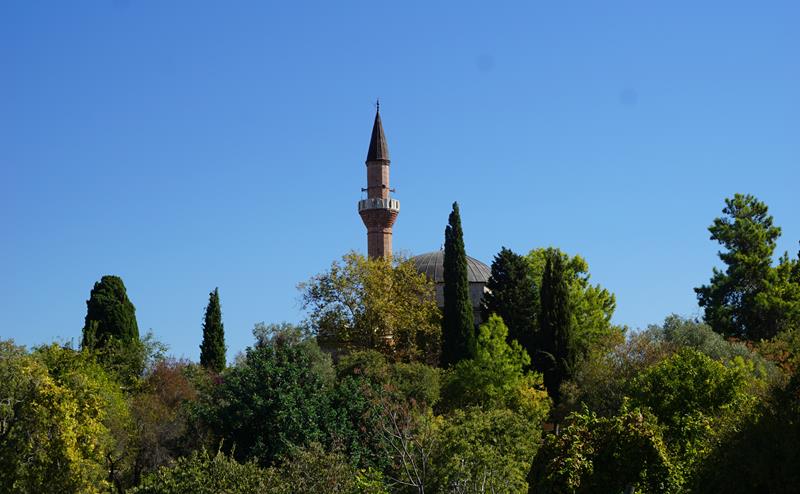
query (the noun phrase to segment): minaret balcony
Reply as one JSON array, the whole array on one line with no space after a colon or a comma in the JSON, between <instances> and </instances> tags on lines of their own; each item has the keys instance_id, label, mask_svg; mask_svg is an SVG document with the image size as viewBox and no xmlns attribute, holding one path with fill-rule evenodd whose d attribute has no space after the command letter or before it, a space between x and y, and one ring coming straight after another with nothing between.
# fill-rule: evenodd
<instances>
[{"instance_id":1,"label":"minaret balcony","mask_svg":"<svg viewBox=\"0 0 800 494\"><path fill-rule=\"evenodd\" d=\"M363 199L358 202L358 211L360 212L365 210L378 209L390 210L398 213L400 209L400 201L392 198L366 198L368 199Z\"/></svg>"}]
</instances>

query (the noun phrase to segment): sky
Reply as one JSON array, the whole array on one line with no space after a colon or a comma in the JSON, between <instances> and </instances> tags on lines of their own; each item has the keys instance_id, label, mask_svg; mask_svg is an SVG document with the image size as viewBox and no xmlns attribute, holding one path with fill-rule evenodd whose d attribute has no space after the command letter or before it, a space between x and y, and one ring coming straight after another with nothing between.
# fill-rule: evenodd
<instances>
[{"instance_id":1,"label":"sky","mask_svg":"<svg viewBox=\"0 0 800 494\"><path fill-rule=\"evenodd\" d=\"M737 1L313 2L133 0L69 2L8 0L0 3L0 336L27 345L80 340L89 291L104 274L123 278L142 333L150 330L178 357L198 359L203 313L210 291L219 286L229 358L251 343L254 323L304 320L297 284L326 269L349 250L366 251L366 231L355 209L366 181L365 159L377 98L391 154L391 181L402 207L394 231L394 249L413 255L439 249L452 202L459 201L468 254L488 264L503 245L519 253L552 245L587 259L593 280L617 295L616 323L640 329L669 315L700 316L693 288L707 282L719 260L707 229L733 193L751 193L767 204L783 232L777 249L796 255L800 238L800 3L793 1Z\"/></svg>"}]
</instances>

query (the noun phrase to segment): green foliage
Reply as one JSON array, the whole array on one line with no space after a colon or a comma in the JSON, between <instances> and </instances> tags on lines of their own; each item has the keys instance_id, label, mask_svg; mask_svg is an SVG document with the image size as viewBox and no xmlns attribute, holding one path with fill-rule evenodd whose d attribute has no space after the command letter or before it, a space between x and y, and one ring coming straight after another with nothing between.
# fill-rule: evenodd
<instances>
[{"instance_id":1,"label":"green foliage","mask_svg":"<svg viewBox=\"0 0 800 494\"><path fill-rule=\"evenodd\" d=\"M404 407L412 413L423 413L440 399L439 370L418 362L389 364L383 355L374 351L362 351L346 355L337 366L337 379L332 405L338 421L332 428L335 441L343 447L354 465L383 469L389 465L390 457L385 453L389 447L380 431L385 412L396 407Z\"/></svg>"},{"instance_id":2,"label":"green foliage","mask_svg":"<svg viewBox=\"0 0 800 494\"><path fill-rule=\"evenodd\" d=\"M206 451L192 453L191 456L179 458L172 467L164 467L145 477L140 485L129 492L133 494L184 494L188 493L199 494L269 494L267 479L262 470L252 462L241 464L219 452L212 459Z\"/></svg>"},{"instance_id":3,"label":"green foliage","mask_svg":"<svg viewBox=\"0 0 800 494\"><path fill-rule=\"evenodd\" d=\"M443 271L444 284L443 293L444 303L442 325L442 346L441 363L445 368L457 363L462 360L472 358L475 353L475 334L473 309L469 296L469 287L466 254L458 204L454 203L445 232Z\"/></svg>"},{"instance_id":4,"label":"green foliage","mask_svg":"<svg viewBox=\"0 0 800 494\"><path fill-rule=\"evenodd\" d=\"M204 367L218 373L224 369L226 364L226 349L219 297L218 288L215 288L215 290L209 294L209 301L205 311L203 327L203 338L200 347L200 364Z\"/></svg>"},{"instance_id":5,"label":"green foliage","mask_svg":"<svg viewBox=\"0 0 800 494\"><path fill-rule=\"evenodd\" d=\"M724 436L729 428L735 428L738 420L749 413L754 403L754 396L748 394L747 370L741 366L728 367L694 350L684 348L671 357L642 372L631 384L632 404L648 407L665 427L664 436L685 479L693 479L699 466L707 459L717 441Z\"/></svg>"},{"instance_id":6,"label":"green foliage","mask_svg":"<svg viewBox=\"0 0 800 494\"><path fill-rule=\"evenodd\" d=\"M82 348L93 352L104 367L117 375L124 384L131 386L141 375L145 366L146 350L139 338L138 326L135 315L135 308L129 299L122 279L116 276L106 275L96 282L87 301L87 310L82 338Z\"/></svg>"},{"instance_id":7,"label":"green foliage","mask_svg":"<svg viewBox=\"0 0 800 494\"><path fill-rule=\"evenodd\" d=\"M330 414L330 390L332 385L333 369L329 356L322 353L314 341L303 337L301 333L293 328L277 328L273 331L258 328L253 332L261 336L255 346L247 348L243 360L221 374L222 383L213 390L209 401L201 405L200 414L224 442L227 449L233 449L236 459L254 459L263 466L272 465L295 447L301 447L314 442L326 442L325 426Z\"/></svg>"},{"instance_id":8,"label":"green foliage","mask_svg":"<svg viewBox=\"0 0 800 494\"><path fill-rule=\"evenodd\" d=\"M631 383L631 393L635 404L649 407L662 423L679 432L684 432L680 426L693 414L715 416L737 404L745 389L746 378L741 368L729 368L705 355L690 349L681 349L677 354L644 371Z\"/></svg>"},{"instance_id":9,"label":"green foliage","mask_svg":"<svg viewBox=\"0 0 800 494\"><path fill-rule=\"evenodd\" d=\"M616 415L623 403L630 386L630 381L645 369L663 360L673 353L673 346L665 342L662 333L653 331L632 333L617 343L600 345L577 363L573 375L573 379L562 386L563 393L560 414L565 416L571 411L580 411L585 407L604 418Z\"/></svg>"},{"instance_id":10,"label":"green foliage","mask_svg":"<svg viewBox=\"0 0 800 494\"><path fill-rule=\"evenodd\" d=\"M637 493L663 493L680 492L683 481L679 471L672 463L669 452L663 441L657 419L645 409L634 408L630 409L624 408L618 415L611 417L599 417L591 412L577 413L569 417L569 425L563 429L559 435L552 434L547 436L534 461L528 479L531 493L621 493L625 489L633 487Z\"/></svg>"},{"instance_id":11,"label":"green foliage","mask_svg":"<svg viewBox=\"0 0 800 494\"><path fill-rule=\"evenodd\" d=\"M0 462L0 484L10 492L29 493L104 492L110 488L109 479L116 480L115 473L109 464L118 460L115 433L125 428L127 413L119 387L103 370L84 354L55 345L39 348L31 356L9 342L0 342Z\"/></svg>"},{"instance_id":12,"label":"green foliage","mask_svg":"<svg viewBox=\"0 0 800 494\"><path fill-rule=\"evenodd\" d=\"M555 248L538 248L530 251L526 257L532 272L535 283L541 288L548 255L556 255L561 258L564 269L564 275L569 291L570 309L573 331L573 344L576 355L579 359L595 350L599 346L614 340L624 333L624 328L612 325L611 320L616 307L616 300L613 294L598 284L592 285L590 281L589 266L585 259L578 255L572 257Z\"/></svg>"},{"instance_id":13,"label":"green foliage","mask_svg":"<svg viewBox=\"0 0 800 494\"><path fill-rule=\"evenodd\" d=\"M524 416L507 409L484 410L477 408L456 411L440 424L437 436L437 445L433 453L435 469L433 482L434 492L468 493L479 492L514 493L527 492L526 476L539 443L542 423L529 420Z\"/></svg>"},{"instance_id":14,"label":"green foliage","mask_svg":"<svg viewBox=\"0 0 800 494\"><path fill-rule=\"evenodd\" d=\"M704 308L705 321L716 331L724 335L754 340L772 337L785 330L796 327L800 324L800 286L795 275L799 261L791 261L785 253L776 269L772 265L772 258L781 229L773 224L773 217L769 215L767 206L751 195L735 194L733 198L726 199L722 217L716 218L709 228L711 239L719 242L726 249L718 254L726 267L724 271L714 268L710 283L695 289L699 305Z\"/></svg>"},{"instance_id":15,"label":"green foliage","mask_svg":"<svg viewBox=\"0 0 800 494\"><path fill-rule=\"evenodd\" d=\"M563 381L569 378L576 359L573 340L573 322L571 312L570 297L565 270L564 259L558 251L550 250L546 255L546 262L541 282L538 349L533 358L537 368L544 374L544 382L549 394L557 404L560 400L560 388Z\"/></svg>"},{"instance_id":16,"label":"green foliage","mask_svg":"<svg viewBox=\"0 0 800 494\"><path fill-rule=\"evenodd\" d=\"M539 307L539 291L532 271L525 258L504 247L495 257L491 267L491 276L487 284L488 292L484 294L482 305L482 314L485 321L493 314L497 314L502 318L509 330L509 338L518 342L532 356L535 352L535 343L534 334L537 328L537 318Z\"/></svg>"},{"instance_id":17,"label":"green foliage","mask_svg":"<svg viewBox=\"0 0 800 494\"><path fill-rule=\"evenodd\" d=\"M418 362L412 362L410 363L398 363L393 365L390 385L398 394L406 399L429 407L434 405L440 400L440 370Z\"/></svg>"},{"instance_id":18,"label":"green foliage","mask_svg":"<svg viewBox=\"0 0 800 494\"><path fill-rule=\"evenodd\" d=\"M419 360L432 364L438 360L441 332L440 313L435 301L433 283L417 271L411 262L401 260L395 265L385 258L369 259L355 253L344 255L342 263L334 262L329 270L300 285L303 308L309 311L309 323L324 348L340 353L371 349L379 351L394 361L406 361Z\"/></svg>"},{"instance_id":19,"label":"green foliage","mask_svg":"<svg viewBox=\"0 0 800 494\"><path fill-rule=\"evenodd\" d=\"M734 428L729 429L722 440L717 443L714 450L703 464L696 483L696 492L719 493L736 493L766 492L779 494L796 492L800 482L800 450L797 446L800 441L800 374L796 374L786 387L775 387L767 400L763 401Z\"/></svg>"},{"instance_id":20,"label":"green foliage","mask_svg":"<svg viewBox=\"0 0 800 494\"><path fill-rule=\"evenodd\" d=\"M383 484L380 473L373 470L358 470L351 466L346 457L340 452L327 452L316 442L306 448L293 451L292 455L279 467L270 468L267 473L268 494L275 494L383 494L387 492Z\"/></svg>"},{"instance_id":21,"label":"green foliage","mask_svg":"<svg viewBox=\"0 0 800 494\"><path fill-rule=\"evenodd\" d=\"M107 344L109 340L113 339L123 343L138 341L139 337L138 326L135 315L135 308L129 299L122 279L116 276L106 275L96 282L87 301L87 311L83 333L82 347L89 349L100 348Z\"/></svg>"},{"instance_id":22,"label":"green foliage","mask_svg":"<svg viewBox=\"0 0 800 494\"><path fill-rule=\"evenodd\" d=\"M660 337L670 346L676 349L683 348L691 348L729 366L737 366L746 362L757 378L767 378L771 381L776 381L780 378L778 371L774 365L742 342L727 340L706 324L683 318L674 314L666 317L663 327L651 326L647 329L655 336Z\"/></svg>"},{"instance_id":23,"label":"green foliage","mask_svg":"<svg viewBox=\"0 0 800 494\"><path fill-rule=\"evenodd\" d=\"M463 360L454 366L448 376L443 392L443 409L448 410L470 407L482 407L486 409L510 409L520 414L533 423L541 422L549 411L549 401L542 387L541 375L525 371L531 359L516 341L507 342L508 330L499 316L493 315L487 322L480 326L475 359Z\"/></svg>"}]
</instances>

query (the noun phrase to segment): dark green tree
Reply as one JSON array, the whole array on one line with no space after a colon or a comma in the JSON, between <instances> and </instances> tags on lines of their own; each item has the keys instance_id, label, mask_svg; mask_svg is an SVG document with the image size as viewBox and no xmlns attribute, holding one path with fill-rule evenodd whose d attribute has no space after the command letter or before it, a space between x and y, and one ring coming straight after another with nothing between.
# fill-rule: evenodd
<instances>
[{"instance_id":1,"label":"dark green tree","mask_svg":"<svg viewBox=\"0 0 800 494\"><path fill-rule=\"evenodd\" d=\"M569 291L565 275L563 258L558 251L552 249L547 252L540 293L540 303L538 349L534 357L534 362L537 367L544 375L544 383L552 399L558 404L560 397L560 387L562 382L568 378L573 367L572 332Z\"/></svg>"},{"instance_id":2,"label":"dark green tree","mask_svg":"<svg viewBox=\"0 0 800 494\"><path fill-rule=\"evenodd\" d=\"M446 367L451 366L461 360L471 358L475 355L476 335L472 305L469 296L469 286L467 270L467 261L458 205L455 201L445 232L444 257L443 275L444 279L444 305L442 327L442 345L441 364Z\"/></svg>"},{"instance_id":3,"label":"dark green tree","mask_svg":"<svg viewBox=\"0 0 800 494\"><path fill-rule=\"evenodd\" d=\"M331 418L330 402L334 376L330 355L323 353L312 339L303 334L302 330L290 325L265 327L262 323L253 330L258 342L247 349L239 362L222 373L222 381L205 401L198 405L198 414L222 442L222 449L233 454L237 461L255 460L262 466L274 465L297 447L303 447L315 442L325 443L328 438L327 426Z\"/></svg>"},{"instance_id":4,"label":"dark green tree","mask_svg":"<svg viewBox=\"0 0 800 494\"><path fill-rule=\"evenodd\" d=\"M534 352L534 334L537 323L536 319L539 307L539 292L530 267L526 259L504 247L494 258L491 268L491 276L487 284L490 291L484 295L482 305L483 320L488 320L493 313L500 316L508 328L508 340L516 340L532 356Z\"/></svg>"},{"instance_id":5,"label":"dark green tree","mask_svg":"<svg viewBox=\"0 0 800 494\"><path fill-rule=\"evenodd\" d=\"M205 313L203 327L203 338L201 346L200 362L203 367L219 373L225 368L226 362L226 348L224 336L224 327L222 321L218 289L217 287L209 296L209 302L206 308Z\"/></svg>"},{"instance_id":6,"label":"dark green tree","mask_svg":"<svg viewBox=\"0 0 800 494\"><path fill-rule=\"evenodd\" d=\"M725 248L718 255L726 266L724 271L715 268L709 284L695 288L699 305L704 308L704 320L716 331L724 335L754 340L769 338L800 322L800 287L793 279L793 262L784 254L777 268L773 268L772 263L777 240L782 230L775 225L766 205L751 195L735 194L733 198L725 199L724 217L716 218L709 228L711 239L719 242Z\"/></svg>"},{"instance_id":7,"label":"dark green tree","mask_svg":"<svg viewBox=\"0 0 800 494\"><path fill-rule=\"evenodd\" d=\"M113 339L123 344L138 342L139 338L138 326L135 315L135 307L128 298L123 280L117 276L107 275L96 282L87 301L87 312L83 330L82 347L92 350L104 347Z\"/></svg>"},{"instance_id":8,"label":"dark green tree","mask_svg":"<svg viewBox=\"0 0 800 494\"><path fill-rule=\"evenodd\" d=\"M94 285L87 303L87 311L82 339L82 348L91 351L107 370L116 375L125 386L132 386L141 375L148 359L149 346L148 335L144 341L140 340L134 306L128 298L123 281L119 277L106 275Z\"/></svg>"}]
</instances>

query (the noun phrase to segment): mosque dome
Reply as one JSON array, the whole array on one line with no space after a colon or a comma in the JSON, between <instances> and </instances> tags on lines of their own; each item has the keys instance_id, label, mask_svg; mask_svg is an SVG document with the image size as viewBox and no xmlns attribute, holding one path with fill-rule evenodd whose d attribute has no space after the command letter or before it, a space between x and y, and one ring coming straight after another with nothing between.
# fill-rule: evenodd
<instances>
[{"instance_id":1,"label":"mosque dome","mask_svg":"<svg viewBox=\"0 0 800 494\"><path fill-rule=\"evenodd\" d=\"M436 283L444 283L443 271L444 251L440 250L422 254L411 258L410 261L413 262L417 271L425 274ZM479 283L486 284L491 274L491 268L480 261L467 255L467 273L469 283Z\"/></svg>"}]
</instances>

